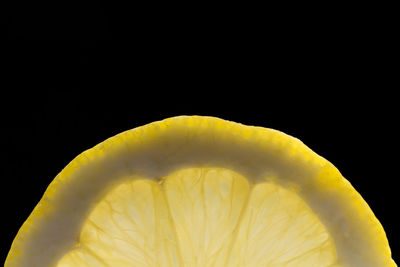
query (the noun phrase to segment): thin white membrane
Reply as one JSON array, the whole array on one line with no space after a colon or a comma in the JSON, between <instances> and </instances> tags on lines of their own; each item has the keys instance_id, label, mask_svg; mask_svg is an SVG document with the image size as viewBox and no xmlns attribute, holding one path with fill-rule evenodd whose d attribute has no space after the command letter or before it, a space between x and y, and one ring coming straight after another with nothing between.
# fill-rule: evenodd
<instances>
[{"instance_id":1,"label":"thin white membrane","mask_svg":"<svg viewBox=\"0 0 400 267\"><path fill-rule=\"evenodd\" d=\"M273 183L262 182L251 186L246 178L231 170L222 168L187 168L172 173L165 178L162 184L147 180L135 180L123 182L109 193L95 208L85 222L80 237L79 243L58 262L57 267L87 266L96 267L126 267L130 266L145 267L155 266L188 267L207 267L230 266L235 267L282 266L334 266L336 259L335 249L327 231L312 211L298 195Z\"/></svg>"}]
</instances>

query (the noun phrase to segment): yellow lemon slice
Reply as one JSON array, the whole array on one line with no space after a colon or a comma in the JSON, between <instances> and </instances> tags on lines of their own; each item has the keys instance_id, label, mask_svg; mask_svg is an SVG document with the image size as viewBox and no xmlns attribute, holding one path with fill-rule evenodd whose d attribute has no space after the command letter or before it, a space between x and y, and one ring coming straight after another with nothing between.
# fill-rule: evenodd
<instances>
[{"instance_id":1,"label":"yellow lemon slice","mask_svg":"<svg viewBox=\"0 0 400 267\"><path fill-rule=\"evenodd\" d=\"M310 266L327 267L340 266L369 267L395 266L384 230L365 201L331 163L316 154L297 139L275 130L244 125L212 117L180 116L153 123L127 131L109 139L76 157L51 183L37 206L18 232L5 263L5 267L148 267L152 266L175 267L220 267Z\"/></svg>"}]
</instances>

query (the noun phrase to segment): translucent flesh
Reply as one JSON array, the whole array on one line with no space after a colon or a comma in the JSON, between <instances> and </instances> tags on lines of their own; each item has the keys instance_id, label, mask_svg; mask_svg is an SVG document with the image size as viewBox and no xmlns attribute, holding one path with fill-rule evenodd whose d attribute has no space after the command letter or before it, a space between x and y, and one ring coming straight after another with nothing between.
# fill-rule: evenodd
<instances>
[{"instance_id":1,"label":"translucent flesh","mask_svg":"<svg viewBox=\"0 0 400 267\"><path fill-rule=\"evenodd\" d=\"M327 230L321 223L316 215L294 191L270 182L249 183L248 179L228 169L199 167L182 169L164 177L161 183L144 179L125 181L113 189L93 210L85 221L79 239L73 248L60 259L56 267L75 267L79 266L102 267L126 267L130 266L143 267L155 266L178 267L206 267L229 266L233 267L284 266L319 266L340 266L337 259L334 245Z\"/></svg>"}]
</instances>

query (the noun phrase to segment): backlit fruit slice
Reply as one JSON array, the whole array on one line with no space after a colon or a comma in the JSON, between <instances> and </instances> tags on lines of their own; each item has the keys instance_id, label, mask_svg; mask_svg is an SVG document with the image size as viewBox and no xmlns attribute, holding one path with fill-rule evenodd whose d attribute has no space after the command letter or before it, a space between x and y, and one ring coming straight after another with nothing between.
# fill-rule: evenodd
<instances>
[{"instance_id":1,"label":"backlit fruit slice","mask_svg":"<svg viewBox=\"0 0 400 267\"><path fill-rule=\"evenodd\" d=\"M243 125L211 117L180 116L149 124L120 134L105 141L75 158L51 183L40 202L18 232L5 263L5 267L148 267L152 266L179 267L253 267L304 266L331 267L336 266L375 267L397 266L393 260L384 230L364 200L331 163L317 155L297 139L275 130Z\"/></svg>"}]
</instances>

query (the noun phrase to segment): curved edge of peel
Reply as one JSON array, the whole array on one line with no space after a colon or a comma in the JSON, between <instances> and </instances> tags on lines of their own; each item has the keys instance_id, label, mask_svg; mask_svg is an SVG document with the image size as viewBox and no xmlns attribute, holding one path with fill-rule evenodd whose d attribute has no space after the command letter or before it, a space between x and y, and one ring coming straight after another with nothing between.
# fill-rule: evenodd
<instances>
[{"instance_id":1,"label":"curved edge of peel","mask_svg":"<svg viewBox=\"0 0 400 267\"><path fill-rule=\"evenodd\" d=\"M384 255L379 263L371 263L371 266L377 266L398 267L392 258L391 251L386 234L383 227L367 203L358 191L356 191L352 185L340 172L333 164L327 161L327 163L318 175L316 179L317 183L321 185L324 190L320 193L330 197L335 194L341 204L343 216L354 217L356 226L360 230L358 233L350 232L346 232L346 225L341 225L342 217L332 216L332 221L326 223L336 224L339 225L337 230L344 234L342 240L335 240L335 242L345 245L354 244L354 247L360 248L359 239L374 248L374 250L368 249L377 256ZM360 263L363 259L360 251L351 251L351 254L342 256L353 257L359 257ZM365 264L354 266L366 266ZM358 239L353 237L358 237Z\"/></svg>"}]
</instances>

